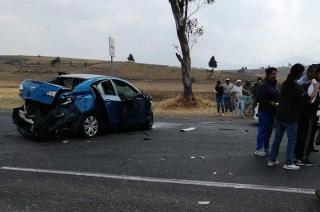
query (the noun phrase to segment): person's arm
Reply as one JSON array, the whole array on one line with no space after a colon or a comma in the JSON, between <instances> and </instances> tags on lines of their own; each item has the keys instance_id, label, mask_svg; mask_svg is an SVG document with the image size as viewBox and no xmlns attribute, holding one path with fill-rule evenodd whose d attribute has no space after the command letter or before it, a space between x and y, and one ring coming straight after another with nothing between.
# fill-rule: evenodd
<instances>
[{"instance_id":1,"label":"person's arm","mask_svg":"<svg viewBox=\"0 0 320 212\"><path fill-rule=\"evenodd\" d=\"M310 97L310 98L309 102L313 103L316 97L317 93L318 89L319 90L320 85L314 78L309 86L308 90L308 94Z\"/></svg>"}]
</instances>

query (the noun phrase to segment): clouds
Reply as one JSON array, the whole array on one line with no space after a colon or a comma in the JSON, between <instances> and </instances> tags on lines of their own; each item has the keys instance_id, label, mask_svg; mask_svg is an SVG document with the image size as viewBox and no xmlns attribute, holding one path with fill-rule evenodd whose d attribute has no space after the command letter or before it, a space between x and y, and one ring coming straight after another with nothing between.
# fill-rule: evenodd
<instances>
[{"instance_id":1,"label":"clouds","mask_svg":"<svg viewBox=\"0 0 320 212\"><path fill-rule=\"evenodd\" d=\"M178 65L177 59L175 58L173 44L178 44L173 17L168 0L141 0L137 1L95 0L91 1L77 0L57 0L53 1L33 0L24 1L12 0L1 0L0 5L0 24L2 28L0 35L0 54L28 54L103 59L109 58L107 51L108 43L108 36L114 37L116 48L116 60L125 60L129 53L133 53L138 62L163 64ZM320 6L320 2L304 0L220 0L212 5L204 8L197 14L200 24L204 25L205 32L192 51L193 66L206 67L211 56L215 55L219 63L219 68L234 68L243 66L272 64L292 56L310 57L312 59L319 59L320 35L317 24L320 20L320 16L317 10Z\"/></svg>"}]
</instances>

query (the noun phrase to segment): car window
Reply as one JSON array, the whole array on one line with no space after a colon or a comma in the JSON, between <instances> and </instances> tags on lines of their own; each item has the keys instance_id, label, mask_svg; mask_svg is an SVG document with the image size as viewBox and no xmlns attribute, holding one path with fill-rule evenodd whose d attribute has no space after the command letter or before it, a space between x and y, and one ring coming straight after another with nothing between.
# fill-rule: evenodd
<instances>
[{"instance_id":1,"label":"car window","mask_svg":"<svg viewBox=\"0 0 320 212\"><path fill-rule=\"evenodd\" d=\"M120 98L123 99L132 99L137 95L140 93L137 90L127 83L119 80L113 80L117 88L119 95Z\"/></svg>"},{"instance_id":2,"label":"car window","mask_svg":"<svg viewBox=\"0 0 320 212\"><path fill-rule=\"evenodd\" d=\"M107 80L108 81L103 81L101 84L102 87L104 91L105 95L115 95L115 92L112 84L111 81Z\"/></svg>"}]
</instances>

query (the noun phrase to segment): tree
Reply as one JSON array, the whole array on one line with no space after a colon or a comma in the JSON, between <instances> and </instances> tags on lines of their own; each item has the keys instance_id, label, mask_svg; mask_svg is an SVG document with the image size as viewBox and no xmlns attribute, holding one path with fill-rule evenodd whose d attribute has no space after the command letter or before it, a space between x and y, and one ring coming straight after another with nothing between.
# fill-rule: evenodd
<instances>
[{"instance_id":1,"label":"tree","mask_svg":"<svg viewBox=\"0 0 320 212\"><path fill-rule=\"evenodd\" d=\"M210 79L214 72L214 68L217 68L217 61L216 61L214 56L212 56L208 64L209 66L210 68L211 66L211 70L208 70L210 73L208 77L206 78L209 79Z\"/></svg>"},{"instance_id":2,"label":"tree","mask_svg":"<svg viewBox=\"0 0 320 212\"><path fill-rule=\"evenodd\" d=\"M134 64L135 60L133 56L132 53L130 53L127 59L129 62L133 62Z\"/></svg>"},{"instance_id":3,"label":"tree","mask_svg":"<svg viewBox=\"0 0 320 212\"><path fill-rule=\"evenodd\" d=\"M202 8L206 5L214 3L214 0L169 0L175 21L177 34L179 40L182 56L177 51L176 55L181 65L182 78L183 82L184 90L184 97L188 104L193 103L193 97L191 75L191 63L190 50L197 42L198 37L203 34L203 26L198 26L198 22L197 18L192 18L192 16L198 12ZM191 11L189 3L194 3L194 7Z\"/></svg>"}]
</instances>

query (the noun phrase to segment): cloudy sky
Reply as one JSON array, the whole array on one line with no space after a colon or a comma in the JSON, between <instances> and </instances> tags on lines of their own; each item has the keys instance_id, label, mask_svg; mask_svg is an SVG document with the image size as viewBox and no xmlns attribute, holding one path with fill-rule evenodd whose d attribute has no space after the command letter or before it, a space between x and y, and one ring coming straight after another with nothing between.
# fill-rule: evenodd
<instances>
[{"instance_id":1,"label":"cloudy sky","mask_svg":"<svg viewBox=\"0 0 320 212\"><path fill-rule=\"evenodd\" d=\"M172 12L168 0L35 0L0 0L0 55L20 54L27 55L40 55L110 60L108 49L108 36L112 36L115 41L116 55L115 60L125 61L129 53L133 54L137 62L168 65L180 65L174 55L174 45L178 44ZM210 56L215 55L220 69L233 68L244 66L251 68L258 66L273 65L291 62L320 62L320 0L216 0L215 4L203 8L197 15L200 23L204 26L205 32L196 45L192 50L192 65L196 67L207 67Z\"/></svg>"}]
</instances>

